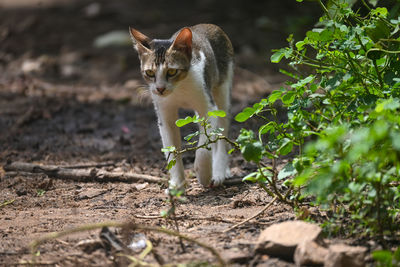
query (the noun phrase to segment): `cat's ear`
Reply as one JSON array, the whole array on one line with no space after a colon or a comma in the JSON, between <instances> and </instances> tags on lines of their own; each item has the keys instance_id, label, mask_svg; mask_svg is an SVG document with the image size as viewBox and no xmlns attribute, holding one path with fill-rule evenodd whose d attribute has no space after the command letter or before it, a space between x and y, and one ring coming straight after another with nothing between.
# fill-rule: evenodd
<instances>
[{"instance_id":1,"label":"cat's ear","mask_svg":"<svg viewBox=\"0 0 400 267\"><path fill-rule=\"evenodd\" d=\"M189 58L191 57L192 49L192 31L188 28L183 28L179 33L175 39L172 45L171 44L171 49L172 49L184 52Z\"/></svg>"},{"instance_id":2,"label":"cat's ear","mask_svg":"<svg viewBox=\"0 0 400 267\"><path fill-rule=\"evenodd\" d=\"M150 45L151 39L142 33L133 28L129 27L129 30L130 34L134 47L138 52L140 54L151 51L150 50Z\"/></svg>"}]
</instances>

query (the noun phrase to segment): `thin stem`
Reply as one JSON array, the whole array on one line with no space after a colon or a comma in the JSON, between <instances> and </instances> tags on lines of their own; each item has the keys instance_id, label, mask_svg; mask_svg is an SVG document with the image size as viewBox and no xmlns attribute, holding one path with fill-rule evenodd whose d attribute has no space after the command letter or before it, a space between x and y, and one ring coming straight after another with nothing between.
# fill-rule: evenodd
<instances>
[{"instance_id":1,"label":"thin stem","mask_svg":"<svg viewBox=\"0 0 400 267\"><path fill-rule=\"evenodd\" d=\"M365 1L366 0L362 0L363 5L367 8L370 13L371 9Z\"/></svg>"},{"instance_id":2,"label":"thin stem","mask_svg":"<svg viewBox=\"0 0 400 267\"><path fill-rule=\"evenodd\" d=\"M173 220L174 224L175 227L177 232L180 233L178 222L177 220L175 210L176 212L176 206L174 196L169 191L169 200L171 204L170 212L171 211L172 211L170 215L171 219ZM182 251L185 252L185 247L183 243L182 238L179 237L179 241Z\"/></svg>"},{"instance_id":3,"label":"thin stem","mask_svg":"<svg viewBox=\"0 0 400 267\"><path fill-rule=\"evenodd\" d=\"M319 5L320 5L324 12L330 20L332 19L330 15L328 10L322 2L321 0L318 0Z\"/></svg>"},{"instance_id":4,"label":"thin stem","mask_svg":"<svg viewBox=\"0 0 400 267\"><path fill-rule=\"evenodd\" d=\"M248 218L243 221L240 222L225 230L222 232L224 233L228 232L239 226L244 224L249 221L257 217L263 213L274 203L277 198L277 196L275 196L272 201L268 203L265 207L254 215Z\"/></svg>"},{"instance_id":5,"label":"thin stem","mask_svg":"<svg viewBox=\"0 0 400 267\"><path fill-rule=\"evenodd\" d=\"M350 66L353 72L356 76L358 76L359 81L362 83L365 90L367 92L370 94L371 94L371 93L366 85L364 81L360 75L360 73L356 68L353 61L352 60L350 55L349 52L346 52L345 55L346 55Z\"/></svg>"}]
</instances>

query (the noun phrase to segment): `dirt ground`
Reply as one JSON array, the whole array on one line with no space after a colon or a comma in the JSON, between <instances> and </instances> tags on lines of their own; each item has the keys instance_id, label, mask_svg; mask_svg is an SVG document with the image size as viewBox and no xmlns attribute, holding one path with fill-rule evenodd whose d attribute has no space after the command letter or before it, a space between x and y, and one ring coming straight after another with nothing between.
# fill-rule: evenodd
<instances>
[{"instance_id":1,"label":"dirt ground","mask_svg":"<svg viewBox=\"0 0 400 267\"><path fill-rule=\"evenodd\" d=\"M278 74L278 67L267 64L271 49L283 46L289 31L312 23L319 15L309 16L315 9L305 7L293 1L223 1L96 1L12 1L0 0L0 256L0 266L24 265L22 260L32 260L28 245L34 240L48 233L69 229L91 223L114 221L160 226L175 229L172 223L158 216L170 207L162 185L140 181L136 183L79 181L52 178L43 174L5 173L3 166L8 162L18 161L61 166L104 165L104 170L132 172L166 178L165 163L153 108L142 85L137 56L130 45L104 48L94 48L93 42L97 36L115 30L127 31L128 26L134 26L152 37L166 38L183 26L206 22L218 24L228 33L235 47L237 65L234 81L232 115L279 87L286 78ZM202 188L196 181L192 171L194 155L190 154L184 156L187 177L191 180L186 191L186 202L177 205L179 232L215 247L225 259L232 259L238 265L294 266L295 264L267 257L254 260L251 254L260 231L272 223L294 219L296 214L289 207L277 202L262 216L229 232L223 231L254 214L272 200L263 191L251 183L208 189ZM90 253L85 252L77 244L83 240L98 239L100 228L51 240L40 246L34 258L38 264L53 266L109 266L115 264L113 256L103 248ZM144 232L147 239L151 241L158 255L167 263L216 262L212 254L195 244L184 241L185 252L181 247L177 238L151 232ZM242 177L252 171L255 167L244 162L238 154L233 154L231 167L235 177ZM128 244L136 233L123 234L120 229L111 229ZM235 137L242 126L232 121L231 137ZM157 264L155 257L150 255L144 260ZM184 134L192 131L191 127L183 129Z\"/></svg>"}]
</instances>

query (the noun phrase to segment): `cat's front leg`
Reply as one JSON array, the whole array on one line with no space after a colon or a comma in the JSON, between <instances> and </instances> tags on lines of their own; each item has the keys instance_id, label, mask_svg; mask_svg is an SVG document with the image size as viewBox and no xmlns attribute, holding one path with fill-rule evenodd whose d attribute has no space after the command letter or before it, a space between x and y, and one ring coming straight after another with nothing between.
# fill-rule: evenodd
<instances>
[{"instance_id":1,"label":"cat's front leg","mask_svg":"<svg viewBox=\"0 0 400 267\"><path fill-rule=\"evenodd\" d=\"M196 152L194 165L195 173L196 171L196 176L200 184L206 187L210 186L211 182L212 174L212 156L211 152L207 149L203 148L200 148L196 150ZM203 145L206 141L206 137L205 137L204 133L201 133L199 139L199 145Z\"/></svg>"},{"instance_id":2,"label":"cat's front leg","mask_svg":"<svg viewBox=\"0 0 400 267\"><path fill-rule=\"evenodd\" d=\"M229 155L228 153L229 147L228 143L224 140L220 140L215 144L213 144L212 149L212 155L213 159L212 166L212 185L217 186L223 184L224 180L230 176L229 159ZM229 125L229 119L225 117L226 118L214 118L214 125L218 126L214 128L224 128L223 135L228 137Z\"/></svg>"},{"instance_id":3,"label":"cat's front leg","mask_svg":"<svg viewBox=\"0 0 400 267\"><path fill-rule=\"evenodd\" d=\"M178 110L173 108L163 107L158 106L156 109L158 117L158 123L162 140L163 146L164 147L174 146L178 151L181 147L181 140L180 131L175 123L178 118ZM185 186L184 168L181 156L180 155L175 158L176 162L174 166L169 170L170 176L169 184L169 188L172 189L184 190ZM173 159L173 155L166 151L165 156L169 163Z\"/></svg>"}]
</instances>

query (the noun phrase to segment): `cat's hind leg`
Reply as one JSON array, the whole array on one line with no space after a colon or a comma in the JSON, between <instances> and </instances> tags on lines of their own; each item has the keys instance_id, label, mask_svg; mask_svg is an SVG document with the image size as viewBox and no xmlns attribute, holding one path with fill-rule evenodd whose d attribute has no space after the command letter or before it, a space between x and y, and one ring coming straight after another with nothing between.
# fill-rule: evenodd
<instances>
[{"instance_id":1,"label":"cat's hind leg","mask_svg":"<svg viewBox=\"0 0 400 267\"><path fill-rule=\"evenodd\" d=\"M230 122L230 109L231 91L233 75L233 63L231 62L228 67L225 79L218 87L214 88L213 92L213 96L218 109L225 111L226 115L225 117L219 117L213 120L213 128L223 128L223 135L228 137ZM229 145L225 140L220 140L213 146L212 151L213 162L212 167L212 181L213 185L221 185L226 178L230 177L229 158Z\"/></svg>"}]
</instances>

